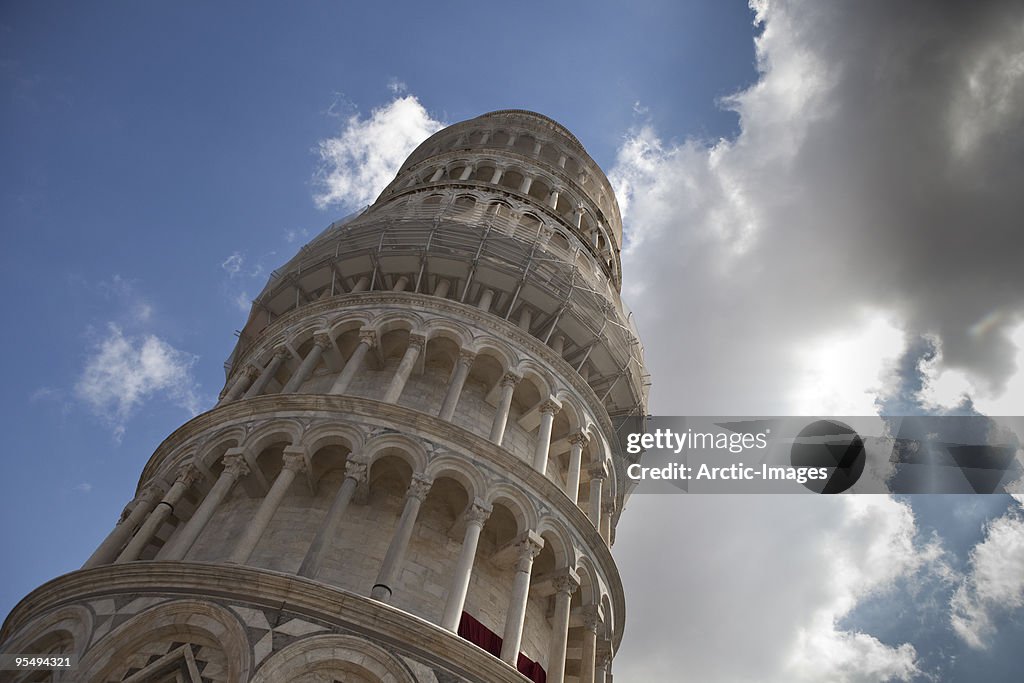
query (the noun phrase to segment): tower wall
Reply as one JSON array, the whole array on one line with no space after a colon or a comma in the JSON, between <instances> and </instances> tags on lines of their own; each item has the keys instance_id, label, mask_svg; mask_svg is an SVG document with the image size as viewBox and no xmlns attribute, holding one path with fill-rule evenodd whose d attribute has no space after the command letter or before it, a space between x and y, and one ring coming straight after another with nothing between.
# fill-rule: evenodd
<instances>
[{"instance_id":1,"label":"tower wall","mask_svg":"<svg viewBox=\"0 0 1024 683\"><path fill-rule=\"evenodd\" d=\"M510 109L444 128L419 146L372 207L329 227L275 273L257 299L227 368L219 405L175 430L150 458L123 519L81 570L42 586L14 609L0 635L6 652L42 649L79 654L88 680L134 680L178 670L205 680L522 680L544 671L548 681L604 681L625 626L622 586L609 550L625 492L623 464L611 456L612 418L645 412L646 382L639 339L619 298L621 223L609 182L571 133L545 116Z\"/></svg>"}]
</instances>

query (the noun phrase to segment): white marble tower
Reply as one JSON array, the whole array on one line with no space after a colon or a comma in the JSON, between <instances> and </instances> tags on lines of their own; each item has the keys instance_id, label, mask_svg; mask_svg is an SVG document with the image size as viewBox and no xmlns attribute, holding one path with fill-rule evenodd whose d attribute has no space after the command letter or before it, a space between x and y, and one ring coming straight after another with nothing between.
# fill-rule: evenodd
<instances>
[{"instance_id":1,"label":"white marble tower","mask_svg":"<svg viewBox=\"0 0 1024 683\"><path fill-rule=\"evenodd\" d=\"M619 297L621 225L614 194L605 176L572 134L553 120L531 112L506 109L445 128L419 146L374 204L356 216L330 226L273 275L257 299L228 365L227 381L218 406L180 426L151 456L122 519L80 570L58 578L33 591L9 615L0 634L3 652L76 654L80 666L53 679L79 681L367 681L448 683L458 681L610 681L611 662L623 634L625 602L610 548L625 490L622 464L612 457L613 418L646 412L646 391L641 344Z\"/></svg>"}]
</instances>

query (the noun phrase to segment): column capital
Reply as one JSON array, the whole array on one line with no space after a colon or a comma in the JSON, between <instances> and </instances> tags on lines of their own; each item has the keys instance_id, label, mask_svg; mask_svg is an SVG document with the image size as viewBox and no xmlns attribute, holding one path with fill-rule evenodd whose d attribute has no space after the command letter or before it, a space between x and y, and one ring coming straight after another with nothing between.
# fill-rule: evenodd
<instances>
[{"instance_id":1,"label":"column capital","mask_svg":"<svg viewBox=\"0 0 1024 683\"><path fill-rule=\"evenodd\" d=\"M535 533L531 531L526 534L519 540L514 545L517 557L517 571L527 571L528 567L533 561L543 548L544 540Z\"/></svg>"},{"instance_id":2,"label":"column capital","mask_svg":"<svg viewBox=\"0 0 1024 683\"><path fill-rule=\"evenodd\" d=\"M521 381L522 377L515 373L511 372L506 372L502 377L499 384L503 387L511 386L515 386Z\"/></svg>"},{"instance_id":3,"label":"column capital","mask_svg":"<svg viewBox=\"0 0 1024 683\"><path fill-rule=\"evenodd\" d=\"M406 494L407 499L414 498L421 502L424 500L432 485L433 480L423 475L418 474L414 474Z\"/></svg>"},{"instance_id":4,"label":"column capital","mask_svg":"<svg viewBox=\"0 0 1024 683\"><path fill-rule=\"evenodd\" d=\"M479 498L475 498L465 512L464 517L467 524L477 524L482 526L485 523L492 511L492 506L488 504Z\"/></svg>"},{"instance_id":5,"label":"column capital","mask_svg":"<svg viewBox=\"0 0 1024 683\"><path fill-rule=\"evenodd\" d=\"M361 329L359 332L359 338L361 343L367 344L371 348L375 346L377 342L376 333L373 329Z\"/></svg>"},{"instance_id":6,"label":"column capital","mask_svg":"<svg viewBox=\"0 0 1024 683\"><path fill-rule=\"evenodd\" d=\"M610 642L606 641L602 641L597 644L595 659L596 668L607 671L611 663L613 655Z\"/></svg>"},{"instance_id":7,"label":"column capital","mask_svg":"<svg viewBox=\"0 0 1024 683\"><path fill-rule=\"evenodd\" d=\"M583 608L581 615L584 628L594 633L596 633L602 621L597 605L590 605Z\"/></svg>"},{"instance_id":8,"label":"column capital","mask_svg":"<svg viewBox=\"0 0 1024 683\"><path fill-rule=\"evenodd\" d=\"M291 351L285 346L281 346L276 348L272 356L279 359L283 361L289 359L291 356Z\"/></svg>"},{"instance_id":9,"label":"column capital","mask_svg":"<svg viewBox=\"0 0 1024 683\"><path fill-rule=\"evenodd\" d=\"M583 432L578 432L573 434L568 437L568 442L573 446L577 446L584 447L589 443L589 438Z\"/></svg>"},{"instance_id":10,"label":"column capital","mask_svg":"<svg viewBox=\"0 0 1024 683\"><path fill-rule=\"evenodd\" d=\"M551 581L556 594L561 593L570 596L580 587L580 580L574 576L572 570L568 569L566 574L556 577Z\"/></svg>"},{"instance_id":11,"label":"column capital","mask_svg":"<svg viewBox=\"0 0 1024 683\"><path fill-rule=\"evenodd\" d=\"M313 336L314 345L318 346L322 349L326 349L330 347L332 343L331 335L326 331L315 332Z\"/></svg>"},{"instance_id":12,"label":"column capital","mask_svg":"<svg viewBox=\"0 0 1024 683\"><path fill-rule=\"evenodd\" d=\"M156 481L149 481L142 489L136 499L140 501L148 499L155 502L163 495L166 489L163 484Z\"/></svg>"},{"instance_id":13,"label":"column capital","mask_svg":"<svg viewBox=\"0 0 1024 683\"><path fill-rule=\"evenodd\" d=\"M422 350L426 343L426 338L423 334L415 333L410 333L408 340L408 347L418 347Z\"/></svg>"},{"instance_id":14,"label":"column capital","mask_svg":"<svg viewBox=\"0 0 1024 683\"><path fill-rule=\"evenodd\" d=\"M366 481L368 470L368 463L358 456L351 456L346 460L345 467L345 478L350 478L359 483Z\"/></svg>"},{"instance_id":15,"label":"column capital","mask_svg":"<svg viewBox=\"0 0 1024 683\"><path fill-rule=\"evenodd\" d=\"M296 449L286 448L282 456L283 462L282 467L282 471L289 470L299 473L305 471L306 467L306 456L304 450Z\"/></svg>"},{"instance_id":16,"label":"column capital","mask_svg":"<svg viewBox=\"0 0 1024 683\"><path fill-rule=\"evenodd\" d=\"M599 463L588 468L588 473L591 479L598 479L602 480L607 478L608 474L607 468L604 463Z\"/></svg>"},{"instance_id":17,"label":"column capital","mask_svg":"<svg viewBox=\"0 0 1024 683\"><path fill-rule=\"evenodd\" d=\"M549 398L541 403L538 410L542 413L546 413L555 414L561 410L561 403L555 399Z\"/></svg>"},{"instance_id":18,"label":"column capital","mask_svg":"<svg viewBox=\"0 0 1024 683\"><path fill-rule=\"evenodd\" d=\"M250 363L245 366L241 372L242 375L246 377L251 381L256 379L259 375L261 371L258 367Z\"/></svg>"},{"instance_id":19,"label":"column capital","mask_svg":"<svg viewBox=\"0 0 1024 683\"><path fill-rule=\"evenodd\" d=\"M224 467L223 471L236 479L240 478L246 475L250 472L249 466L242 454L238 453L223 456Z\"/></svg>"},{"instance_id":20,"label":"column capital","mask_svg":"<svg viewBox=\"0 0 1024 683\"><path fill-rule=\"evenodd\" d=\"M471 365L474 361L477 355L476 352L464 349L460 349L458 362L463 363L467 365Z\"/></svg>"},{"instance_id":21,"label":"column capital","mask_svg":"<svg viewBox=\"0 0 1024 683\"><path fill-rule=\"evenodd\" d=\"M202 477L202 473L199 469L193 462L189 462L180 468L175 481L180 482L187 488L189 488L197 482Z\"/></svg>"},{"instance_id":22,"label":"column capital","mask_svg":"<svg viewBox=\"0 0 1024 683\"><path fill-rule=\"evenodd\" d=\"M616 511L616 506L614 501L607 501L602 503L602 512L609 515L613 515Z\"/></svg>"}]
</instances>

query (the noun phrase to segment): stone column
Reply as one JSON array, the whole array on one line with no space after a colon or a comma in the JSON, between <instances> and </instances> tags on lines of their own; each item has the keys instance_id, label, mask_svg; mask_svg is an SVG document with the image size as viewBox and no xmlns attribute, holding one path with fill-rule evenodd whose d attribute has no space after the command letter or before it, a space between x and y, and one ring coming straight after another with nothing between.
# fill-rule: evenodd
<instances>
[{"instance_id":1,"label":"stone column","mask_svg":"<svg viewBox=\"0 0 1024 683\"><path fill-rule=\"evenodd\" d=\"M84 569L113 562L136 529L150 513L156 503L157 498L163 493L162 488L153 482L146 486L135 500L135 504L127 515L122 517L105 539L88 559L82 567Z\"/></svg>"},{"instance_id":2,"label":"stone column","mask_svg":"<svg viewBox=\"0 0 1024 683\"><path fill-rule=\"evenodd\" d=\"M450 382L438 416L444 420L451 420L455 411L465 383L476 355L472 352L463 350L459 355L451 382Z\"/></svg>"},{"instance_id":3,"label":"stone column","mask_svg":"<svg viewBox=\"0 0 1024 683\"><path fill-rule=\"evenodd\" d=\"M529 176L526 176L520 186L519 191L523 194L528 194L532 186L533 178Z\"/></svg>"},{"instance_id":4,"label":"stone column","mask_svg":"<svg viewBox=\"0 0 1024 683\"><path fill-rule=\"evenodd\" d=\"M405 505L394 534L388 548L370 597L382 602L388 602L392 596L394 583L400 572L420 507L430 488L432 481L421 475L414 475L406 495Z\"/></svg>"},{"instance_id":5,"label":"stone column","mask_svg":"<svg viewBox=\"0 0 1024 683\"><path fill-rule=\"evenodd\" d=\"M253 365L248 364L240 373L231 387L218 404L219 405L236 400L245 392L260 375L260 370Z\"/></svg>"},{"instance_id":6,"label":"stone column","mask_svg":"<svg viewBox=\"0 0 1024 683\"><path fill-rule=\"evenodd\" d=\"M446 170L444 167L439 167L434 173L428 182L438 182L443 176Z\"/></svg>"},{"instance_id":7,"label":"stone column","mask_svg":"<svg viewBox=\"0 0 1024 683\"><path fill-rule=\"evenodd\" d=\"M516 544L517 558L509 606L507 612L500 658L516 668L524 627L533 561L543 547L543 540L529 531L526 536Z\"/></svg>"},{"instance_id":8,"label":"stone column","mask_svg":"<svg viewBox=\"0 0 1024 683\"><path fill-rule=\"evenodd\" d=\"M554 614L552 618L552 636L547 675L547 683L563 683L570 617L571 599L572 594L579 586L579 582L570 568L565 575L556 577L553 581L555 592L555 603Z\"/></svg>"},{"instance_id":9,"label":"stone column","mask_svg":"<svg viewBox=\"0 0 1024 683\"><path fill-rule=\"evenodd\" d=\"M280 393L294 393L308 378L312 373L321 358L323 351L331 346L331 339L329 334L325 332L319 332L314 335L314 344L296 371L288 381Z\"/></svg>"},{"instance_id":10,"label":"stone column","mask_svg":"<svg viewBox=\"0 0 1024 683\"><path fill-rule=\"evenodd\" d=\"M357 456L350 455L345 466L345 477L324 519L321 523L314 539L303 560L298 572L302 576L315 579L325 556L337 534L337 529L359 485L367 480L368 463Z\"/></svg>"},{"instance_id":11,"label":"stone column","mask_svg":"<svg viewBox=\"0 0 1024 683\"><path fill-rule=\"evenodd\" d=\"M610 669L612 656L610 644L606 642L602 642L596 647L595 668L595 683L610 683Z\"/></svg>"},{"instance_id":12,"label":"stone column","mask_svg":"<svg viewBox=\"0 0 1024 683\"><path fill-rule=\"evenodd\" d=\"M186 493L201 476L200 471L191 463L181 469L174 483L126 546L116 560L116 564L137 560L143 551L158 533L165 520L173 511L174 507Z\"/></svg>"},{"instance_id":13,"label":"stone column","mask_svg":"<svg viewBox=\"0 0 1024 683\"><path fill-rule=\"evenodd\" d=\"M483 290L477 305L479 309L486 311L490 310L494 292L489 288Z\"/></svg>"},{"instance_id":14,"label":"stone column","mask_svg":"<svg viewBox=\"0 0 1024 683\"><path fill-rule=\"evenodd\" d=\"M502 441L510 411L511 403L515 388L521 378L513 373L506 373L500 381L502 391L498 407L493 421L489 439L493 442L500 445Z\"/></svg>"},{"instance_id":15,"label":"stone column","mask_svg":"<svg viewBox=\"0 0 1024 683\"><path fill-rule=\"evenodd\" d=\"M404 291L408 283L409 278L403 274L396 282L391 291L400 292Z\"/></svg>"},{"instance_id":16,"label":"stone column","mask_svg":"<svg viewBox=\"0 0 1024 683\"><path fill-rule=\"evenodd\" d=\"M499 184L500 181L503 174L504 169L500 168L495 168L494 172L490 181L491 184Z\"/></svg>"},{"instance_id":17,"label":"stone column","mask_svg":"<svg viewBox=\"0 0 1024 683\"><path fill-rule=\"evenodd\" d=\"M540 410L541 416L533 462L534 469L545 475L548 460L553 422L555 414L560 410L561 406L557 401L549 399L541 403Z\"/></svg>"},{"instance_id":18,"label":"stone column","mask_svg":"<svg viewBox=\"0 0 1024 683\"><path fill-rule=\"evenodd\" d=\"M566 494L574 504L578 504L578 497L581 472L582 451L588 440L586 436L582 433L577 433L569 436L569 441L571 448L570 452L569 467L566 486Z\"/></svg>"},{"instance_id":19,"label":"stone column","mask_svg":"<svg viewBox=\"0 0 1024 683\"><path fill-rule=\"evenodd\" d=\"M224 467L221 474L192 517L184 527L170 542L170 547L161 559L170 560L182 560L216 511L220 504L238 479L249 473L249 468L241 453L232 453L223 457Z\"/></svg>"},{"instance_id":20,"label":"stone column","mask_svg":"<svg viewBox=\"0 0 1024 683\"><path fill-rule=\"evenodd\" d=\"M460 181L465 181L469 179L472 175L475 169L473 164L467 164L459 178Z\"/></svg>"},{"instance_id":21,"label":"stone column","mask_svg":"<svg viewBox=\"0 0 1024 683\"><path fill-rule=\"evenodd\" d=\"M552 350L558 355L561 356L563 352L565 339L563 335L557 335L552 339L551 346Z\"/></svg>"},{"instance_id":22,"label":"stone column","mask_svg":"<svg viewBox=\"0 0 1024 683\"><path fill-rule=\"evenodd\" d=\"M410 333L407 347L383 399L387 403L397 403L419 356L425 345L425 336Z\"/></svg>"},{"instance_id":23,"label":"stone column","mask_svg":"<svg viewBox=\"0 0 1024 683\"><path fill-rule=\"evenodd\" d=\"M361 276L354 285L350 292L351 293L358 293L363 292L367 290L369 286L369 278L366 276Z\"/></svg>"},{"instance_id":24,"label":"stone column","mask_svg":"<svg viewBox=\"0 0 1024 683\"><path fill-rule=\"evenodd\" d=\"M482 527L492 511L491 506L479 499L475 499L464 515L466 526L462 547L454 569L454 573L440 626L452 632L457 632L469 586Z\"/></svg>"},{"instance_id":25,"label":"stone column","mask_svg":"<svg viewBox=\"0 0 1024 683\"><path fill-rule=\"evenodd\" d=\"M554 210L557 206L558 201L559 197L559 189L553 189L549 195L547 203L549 207Z\"/></svg>"},{"instance_id":26,"label":"stone column","mask_svg":"<svg viewBox=\"0 0 1024 683\"><path fill-rule=\"evenodd\" d=\"M305 470L306 462L304 450L300 448L288 447L284 449L282 469L254 515L251 519L229 558L229 562L244 564L248 560L298 473Z\"/></svg>"},{"instance_id":27,"label":"stone column","mask_svg":"<svg viewBox=\"0 0 1024 683\"><path fill-rule=\"evenodd\" d=\"M532 311L528 308L524 306L521 311L518 323L519 327L528 333L529 333L532 322Z\"/></svg>"},{"instance_id":28,"label":"stone column","mask_svg":"<svg viewBox=\"0 0 1024 683\"><path fill-rule=\"evenodd\" d=\"M434 290L433 295L442 298L446 298L449 291L450 284L449 280L445 279L440 279L437 283Z\"/></svg>"},{"instance_id":29,"label":"stone column","mask_svg":"<svg viewBox=\"0 0 1024 683\"><path fill-rule=\"evenodd\" d=\"M263 369L258 377L245 394L246 399L261 395L290 353L286 348L282 347L277 349L268 364Z\"/></svg>"},{"instance_id":30,"label":"stone column","mask_svg":"<svg viewBox=\"0 0 1024 683\"><path fill-rule=\"evenodd\" d=\"M332 386L329 392L331 394L341 394L345 392L355 375L363 365L367 352L375 345L375 333L370 330L365 330L360 332L360 341Z\"/></svg>"},{"instance_id":31,"label":"stone column","mask_svg":"<svg viewBox=\"0 0 1024 683\"><path fill-rule=\"evenodd\" d=\"M597 607L592 605L584 610L583 616L582 653L581 665L579 683L595 683L596 659L596 645L597 631L601 622Z\"/></svg>"},{"instance_id":32,"label":"stone column","mask_svg":"<svg viewBox=\"0 0 1024 683\"><path fill-rule=\"evenodd\" d=\"M611 524L616 508L614 501L607 501L602 503L602 512L600 528L600 534L607 544L611 545Z\"/></svg>"},{"instance_id":33,"label":"stone column","mask_svg":"<svg viewBox=\"0 0 1024 683\"><path fill-rule=\"evenodd\" d=\"M602 509L602 489L603 483L607 475L607 470L603 462L591 467L589 471L590 479L589 517L596 529L600 530L601 515Z\"/></svg>"}]
</instances>

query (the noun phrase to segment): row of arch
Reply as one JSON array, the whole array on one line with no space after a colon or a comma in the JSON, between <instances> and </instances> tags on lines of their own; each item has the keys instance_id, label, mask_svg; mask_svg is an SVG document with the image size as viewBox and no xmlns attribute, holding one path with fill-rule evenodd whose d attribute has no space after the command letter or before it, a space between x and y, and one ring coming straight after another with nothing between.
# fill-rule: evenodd
<instances>
[{"instance_id":1,"label":"row of arch","mask_svg":"<svg viewBox=\"0 0 1024 683\"><path fill-rule=\"evenodd\" d=\"M476 182L499 186L531 200L560 216L564 221L590 239L598 252L610 251L611 242L601 213L587 206L587 197L578 197L555 178L538 170L508 161L485 157L476 159L454 158L439 164L431 164L414 172L405 183L405 189L426 183L453 182Z\"/></svg>"},{"instance_id":2,"label":"row of arch","mask_svg":"<svg viewBox=\"0 0 1024 683\"><path fill-rule=\"evenodd\" d=\"M566 229L562 223L513 196L498 197L485 191L460 189L447 191L421 190L397 196L380 209L389 216L401 220L431 217L438 217L472 225L482 230L486 226L502 234L530 243L536 242L547 251L553 250L566 261L575 263L581 274L592 288L602 290L607 289L607 279L618 281L618 264L602 231L594 230L589 231L589 246L584 244L579 234Z\"/></svg>"},{"instance_id":3,"label":"row of arch","mask_svg":"<svg viewBox=\"0 0 1024 683\"><path fill-rule=\"evenodd\" d=\"M184 659L194 659L197 652L212 653L218 660L215 667L204 666L201 680L260 683L287 681L302 683L332 679L365 683L418 683L416 678L405 663L379 646L363 638L339 634L319 634L300 639L258 661L248 640L244 623L232 610L214 603L196 599L181 599L162 602L131 617L90 647L97 622L89 608L82 605L67 605L38 618L12 639L5 648L12 652L28 652L76 657L74 680L104 681L111 680L194 680ZM13 676L13 682L33 680L39 674L35 671ZM142 658L155 660L134 668L131 662L140 659L140 653ZM58 669L54 680L64 680Z\"/></svg>"},{"instance_id":4,"label":"row of arch","mask_svg":"<svg viewBox=\"0 0 1024 683\"><path fill-rule=\"evenodd\" d=\"M241 364L226 384L222 404L267 393L339 393L387 401L430 413L497 443L543 472L574 502L581 501L580 486L589 484L584 476L593 466L606 464L610 472L610 448L589 410L572 389L544 364L516 352L512 346L493 335L450 318L406 310L345 310L309 318L250 352L247 364ZM614 500L616 483L612 472L603 500ZM380 370L370 368L367 358L374 348Z\"/></svg>"},{"instance_id":5,"label":"row of arch","mask_svg":"<svg viewBox=\"0 0 1024 683\"><path fill-rule=\"evenodd\" d=\"M526 157L536 159L562 170L585 190L593 185L596 176L591 169L592 163L583 160L570 151L559 141L514 127L491 127L475 126L469 130L460 126L442 132L437 140L427 142L422 149L415 152L409 159L418 161L447 152L472 148L508 149ZM607 215L612 215L611 204L600 184L593 189L598 204Z\"/></svg>"},{"instance_id":6,"label":"row of arch","mask_svg":"<svg viewBox=\"0 0 1024 683\"><path fill-rule=\"evenodd\" d=\"M569 529L559 515L502 472L466 454L443 451L431 443L401 434L327 420L307 428L298 419L276 418L256 427L246 423L229 426L212 434L185 459L164 468L162 479L176 481L156 504L160 492L144 488L122 525L139 529L110 549L118 563L144 559L247 563L268 569L297 573L358 592L374 587L370 595L454 631L463 610L522 648L528 657L559 669L568 662L564 650L594 652L597 641L612 641L615 619L608 586L585 541ZM417 566L441 563L426 581L450 583L444 604L431 596L440 593L405 579L406 557L415 558ZM544 651L560 626L548 626L546 616L557 591L567 591L560 604L565 613L560 649ZM446 532L465 527L458 561L444 549ZM569 613L595 616L589 627L570 633ZM514 591L504 612L493 607L525 571L521 592ZM370 535L346 540L353 527L339 524L339 517L371 529ZM176 517L188 492L194 493L194 512L186 519ZM279 541L313 537L304 555ZM198 491L195 467L215 480L204 495ZM281 508L301 512L304 529L295 528L294 516L279 521ZM375 578L364 573L368 562L380 566ZM386 548L373 539L383 540L390 526L395 527ZM312 511L332 500L323 518ZM309 491L297 481L296 473L305 473ZM319 506L309 502L318 495L325 503ZM132 548L143 548L138 554L124 554ZM519 647L507 655L515 662Z\"/></svg>"}]
</instances>

